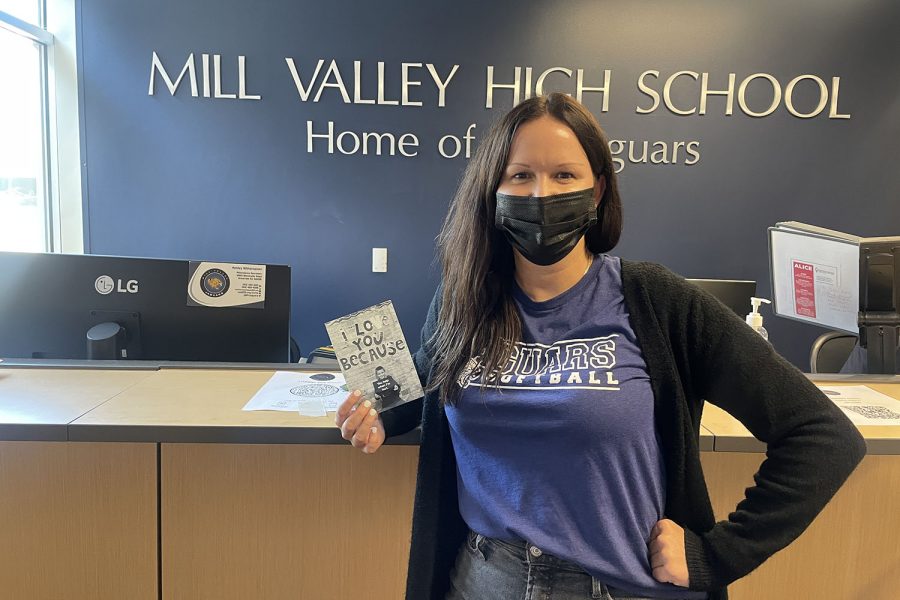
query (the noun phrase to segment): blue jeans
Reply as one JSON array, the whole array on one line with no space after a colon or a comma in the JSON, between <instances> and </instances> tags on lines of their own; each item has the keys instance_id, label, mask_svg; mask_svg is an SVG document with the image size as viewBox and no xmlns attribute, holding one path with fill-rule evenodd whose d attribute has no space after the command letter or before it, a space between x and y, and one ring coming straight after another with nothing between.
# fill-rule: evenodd
<instances>
[{"instance_id":1,"label":"blue jeans","mask_svg":"<svg viewBox=\"0 0 900 600\"><path fill-rule=\"evenodd\" d=\"M526 542L517 544L486 537L471 531L460 549L455 565L451 572L451 588L444 600L652 600L612 588L593 577L575 564L544 553L538 548Z\"/></svg>"}]
</instances>

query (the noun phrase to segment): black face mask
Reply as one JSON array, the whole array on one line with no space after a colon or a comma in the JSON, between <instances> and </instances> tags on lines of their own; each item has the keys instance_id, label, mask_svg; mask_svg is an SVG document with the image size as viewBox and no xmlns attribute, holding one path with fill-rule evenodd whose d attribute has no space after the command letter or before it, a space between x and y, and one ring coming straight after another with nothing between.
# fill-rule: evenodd
<instances>
[{"instance_id":1,"label":"black face mask","mask_svg":"<svg viewBox=\"0 0 900 600\"><path fill-rule=\"evenodd\" d=\"M503 231L509 242L530 262L544 266L556 263L570 253L586 231L597 222L597 212L594 202L594 188L542 197L508 195L497 192L496 197L495 227Z\"/></svg>"}]
</instances>

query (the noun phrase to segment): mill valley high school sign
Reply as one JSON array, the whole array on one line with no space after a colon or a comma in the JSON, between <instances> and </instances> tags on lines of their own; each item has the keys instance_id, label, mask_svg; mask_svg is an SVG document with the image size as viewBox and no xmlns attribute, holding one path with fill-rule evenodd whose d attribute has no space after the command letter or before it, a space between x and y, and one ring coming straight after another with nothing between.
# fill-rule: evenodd
<instances>
[{"instance_id":1,"label":"mill valley high school sign","mask_svg":"<svg viewBox=\"0 0 900 600\"><path fill-rule=\"evenodd\" d=\"M612 105L620 108L626 100L628 109L639 115L662 113L684 118L745 117L760 119L784 111L799 119L848 119L852 116L839 108L841 77L805 73L787 79L763 72L715 74L686 70L667 72L651 69L642 71L632 84L620 85L612 70L557 66L541 69L528 66L496 67L488 64L484 71L484 109L493 109L497 103L510 107L525 99L551 91L561 91L574 97L596 113L607 113ZM465 75L458 64L442 66L426 62L402 62L398 64L318 58L304 62L285 56L285 77L290 77L300 102L446 108L451 87ZM166 66L156 51L151 54L148 95L153 96L162 88L174 97L183 87L189 89L191 97L217 100L262 101L263 91L249 88L247 59L243 54L226 61L221 54L193 53ZM362 131L343 130L332 121L317 123L306 120L306 152L324 151L330 154L417 157L423 144L416 132ZM691 166L700 162L700 140L609 140L616 172L621 172L627 164L676 164ZM474 148L476 122L437 138L433 145L443 158L470 157ZM237 88L223 89L223 70L236 69ZM424 97L433 98L427 107Z\"/></svg>"}]
</instances>

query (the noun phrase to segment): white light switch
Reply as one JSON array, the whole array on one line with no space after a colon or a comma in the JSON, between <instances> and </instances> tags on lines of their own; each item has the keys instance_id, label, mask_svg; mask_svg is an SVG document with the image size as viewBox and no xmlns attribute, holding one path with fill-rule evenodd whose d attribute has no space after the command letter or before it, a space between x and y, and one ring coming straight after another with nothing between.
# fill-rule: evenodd
<instances>
[{"instance_id":1,"label":"white light switch","mask_svg":"<svg viewBox=\"0 0 900 600\"><path fill-rule=\"evenodd\" d=\"M372 272L379 273L387 272L387 248L372 248Z\"/></svg>"}]
</instances>

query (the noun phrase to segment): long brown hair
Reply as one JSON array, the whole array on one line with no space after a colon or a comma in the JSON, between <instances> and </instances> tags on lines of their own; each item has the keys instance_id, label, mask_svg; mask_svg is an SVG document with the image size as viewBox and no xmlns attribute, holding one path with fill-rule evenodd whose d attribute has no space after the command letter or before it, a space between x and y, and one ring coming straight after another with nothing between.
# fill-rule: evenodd
<instances>
[{"instance_id":1,"label":"long brown hair","mask_svg":"<svg viewBox=\"0 0 900 600\"><path fill-rule=\"evenodd\" d=\"M524 100L496 122L480 144L467 166L437 240L443 276L443 287L437 328L429 343L433 352L434 368L427 390L438 390L441 403L455 401L457 378L470 360L478 357L483 365L483 381L509 358L513 343L521 339L521 322L512 298L514 259L511 247L501 232L494 227L496 192L507 164L512 140L520 125L547 114L570 126L581 144L597 177L605 176L607 186L598 206L598 222L585 233L587 249L593 253L608 252L618 243L622 226L622 208L607 138L594 116L581 104L564 94L553 93Z\"/></svg>"}]
</instances>

